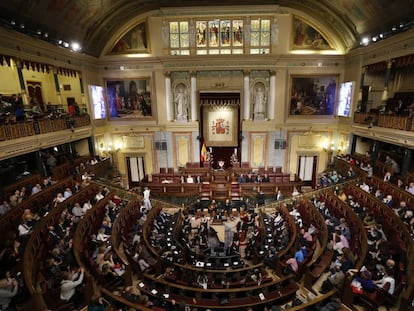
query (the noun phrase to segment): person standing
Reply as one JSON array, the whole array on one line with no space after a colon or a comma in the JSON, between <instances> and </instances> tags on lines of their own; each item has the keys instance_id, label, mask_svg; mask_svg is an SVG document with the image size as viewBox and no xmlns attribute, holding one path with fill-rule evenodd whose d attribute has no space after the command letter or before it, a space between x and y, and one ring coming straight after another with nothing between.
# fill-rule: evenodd
<instances>
[{"instance_id":1,"label":"person standing","mask_svg":"<svg viewBox=\"0 0 414 311\"><path fill-rule=\"evenodd\" d=\"M80 307L83 301L83 298L80 292L76 291L76 287L81 284L82 284L84 276L84 270L82 267L79 272L71 271L73 272L67 272L66 277L62 281L60 287L60 299L66 301L73 301L75 308Z\"/></svg>"},{"instance_id":2,"label":"person standing","mask_svg":"<svg viewBox=\"0 0 414 311\"><path fill-rule=\"evenodd\" d=\"M147 187L145 187L143 193L143 203L148 213L152 207L150 200L150 189Z\"/></svg>"},{"instance_id":3,"label":"person standing","mask_svg":"<svg viewBox=\"0 0 414 311\"><path fill-rule=\"evenodd\" d=\"M1 310L9 310L9 306L12 301L13 297L17 295L19 287L18 284L17 280L13 279L11 281L11 289L6 281L0 285L0 304Z\"/></svg>"}]
</instances>

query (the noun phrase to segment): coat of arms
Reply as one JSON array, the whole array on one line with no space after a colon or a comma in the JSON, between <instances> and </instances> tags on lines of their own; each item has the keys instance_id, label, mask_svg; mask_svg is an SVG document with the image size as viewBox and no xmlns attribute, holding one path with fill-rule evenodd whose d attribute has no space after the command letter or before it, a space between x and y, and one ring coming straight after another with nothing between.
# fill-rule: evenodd
<instances>
[{"instance_id":1,"label":"coat of arms","mask_svg":"<svg viewBox=\"0 0 414 311\"><path fill-rule=\"evenodd\" d=\"M212 134L214 135L218 135L223 134L228 135L229 133L230 128L229 121L227 121L223 118L219 118L214 121L212 121L212 127L211 125Z\"/></svg>"}]
</instances>

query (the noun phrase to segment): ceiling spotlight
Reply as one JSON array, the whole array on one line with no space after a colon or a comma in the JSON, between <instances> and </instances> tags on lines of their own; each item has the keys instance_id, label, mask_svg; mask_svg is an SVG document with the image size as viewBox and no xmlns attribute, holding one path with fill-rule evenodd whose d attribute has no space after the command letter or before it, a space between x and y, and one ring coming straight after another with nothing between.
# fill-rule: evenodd
<instances>
[{"instance_id":1,"label":"ceiling spotlight","mask_svg":"<svg viewBox=\"0 0 414 311\"><path fill-rule=\"evenodd\" d=\"M10 23L13 27L14 26L16 25L16 22L13 20L11 20Z\"/></svg>"},{"instance_id":2,"label":"ceiling spotlight","mask_svg":"<svg viewBox=\"0 0 414 311\"><path fill-rule=\"evenodd\" d=\"M63 45L64 47L68 48L69 47L69 43L68 42L64 42Z\"/></svg>"},{"instance_id":3,"label":"ceiling spotlight","mask_svg":"<svg viewBox=\"0 0 414 311\"><path fill-rule=\"evenodd\" d=\"M81 48L80 44L77 42L72 42L71 45L72 50L75 51L79 51Z\"/></svg>"},{"instance_id":4,"label":"ceiling spotlight","mask_svg":"<svg viewBox=\"0 0 414 311\"><path fill-rule=\"evenodd\" d=\"M399 25L400 28L403 28L404 26L403 22L402 24L401 22Z\"/></svg>"},{"instance_id":5,"label":"ceiling spotlight","mask_svg":"<svg viewBox=\"0 0 414 311\"><path fill-rule=\"evenodd\" d=\"M378 39L377 35L376 37L375 35L372 39L373 42L376 42Z\"/></svg>"},{"instance_id":6,"label":"ceiling spotlight","mask_svg":"<svg viewBox=\"0 0 414 311\"><path fill-rule=\"evenodd\" d=\"M397 29L396 25L395 27L394 25L391 30L394 31L398 30Z\"/></svg>"},{"instance_id":7,"label":"ceiling spotlight","mask_svg":"<svg viewBox=\"0 0 414 311\"><path fill-rule=\"evenodd\" d=\"M58 44L60 45L64 42L62 40L58 40Z\"/></svg>"},{"instance_id":8,"label":"ceiling spotlight","mask_svg":"<svg viewBox=\"0 0 414 311\"><path fill-rule=\"evenodd\" d=\"M49 35L46 31L44 34L45 39L46 37L47 39Z\"/></svg>"},{"instance_id":9,"label":"ceiling spotlight","mask_svg":"<svg viewBox=\"0 0 414 311\"><path fill-rule=\"evenodd\" d=\"M38 34L36 35L41 35L41 33L42 33L40 29L37 29L36 33Z\"/></svg>"},{"instance_id":10,"label":"ceiling spotlight","mask_svg":"<svg viewBox=\"0 0 414 311\"><path fill-rule=\"evenodd\" d=\"M384 34L380 33L382 34L379 34L379 38L384 38Z\"/></svg>"},{"instance_id":11,"label":"ceiling spotlight","mask_svg":"<svg viewBox=\"0 0 414 311\"><path fill-rule=\"evenodd\" d=\"M361 44L363 45L367 45L369 43L370 39L368 37L364 37L363 39L362 37Z\"/></svg>"},{"instance_id":12,"label":"ceiling spotlight","mask_svg":"<svg viewBox=\"0 0 414 311\"><path fill-rule=\"evenodd\" d=\"M20 24L20 28L23 29L25 28L25 25L24 24Z\"/></svg>"}]
</instances>

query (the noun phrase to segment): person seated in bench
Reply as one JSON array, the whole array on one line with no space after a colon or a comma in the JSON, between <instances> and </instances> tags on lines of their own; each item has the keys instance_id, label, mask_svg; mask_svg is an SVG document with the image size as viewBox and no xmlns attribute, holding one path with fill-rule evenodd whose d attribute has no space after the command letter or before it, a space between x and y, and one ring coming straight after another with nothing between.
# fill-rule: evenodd
<instances>
[{"instance_id":1,"label":"person seated in bench","mask_svg":"<svg viewBox=\"0 0 414 311\"><path fill-rule=\"evenodd\" d=\"M331 290L335 288L341 291L344 283L345 278L345 274L344 273L341 269L342 265L339 261L334 264L334 267L330 269L327 279L322 283L321 290L319 291L321 294L325 294Z\"/></svg>"},{"instance_id":2,"label":"person seated in bench","mask_svg":"<svg viewBox=\"0 0 414 311\"><path fill-rule=\"evenodd\" d=\"M200 287L204 289L207 289L208 283L208 278L206 274L204 273L200 273L202 274L199 274L197 278L197 282Z\"/></svg>"},{"instance_id":3,"label":"person seated in bench","mask_svg":"<svg viewBox=\"0 0 414 311\"><path fill-rule=\"evenodd\" d=\"M245 283L249 284L249 283L253 282L260 286L262 279L262 275L260 269L256 268L257 269L250 269L247 274L245 278Z\"/></svg>"},{"instance_id":4,"label":"person seated in bench","mask_svg":"<svg viewBox=\"0 0 414 311\"><path fill-rule=\"evenodd\" d=\"M110 266L111 265L107 263L103 264L103 265L99 274L102 278L105 284L112 282L118 275L117 274L114 270L114 268Z\"/></svg>"},{"instance_id":5,"label":"person seated in bench","mask_svg":"<svg viewBox=\"0 0 414 311\"><path fill-rule=\"evenodd\" d=\"M254 182L254 176L253 178L252 174L249 173L247 176L246 181L247 183L251 183Z\"/></svg>"},{"instance_id":6,"label":"person seated in bench","mask_svg":"<svg viewBox=\"0 0 414 311\"><path fill-rule=\"evenodd\" d=\"M408 186L406 186L405 190L411 194L414 195L414 182L410 182Z\"/></svg>"},{"instance_id":7,"label":"person seated in bench","mask_svg":"<svg viewBox=\"0 0 414 311\"><path fill-rule=\"evenodd\" d=\"M262 176L259 174L255 177L254 182L258 183L262 182Z\"/></svg>"},{"instance_id":8,"label":"person seated in bench","mask_svg":"<svg viewBox=\"0 0 414 311\"><path fill-rule=\"evenodd\" d=\"M90 180L92 179L92 175L91 175L86 171L82 174L81 179L84 180Z\"/></svg>"},{"instance_id":9,"label":"person seated in bench","mask_svg":"<svg viewBox=\"0 0 414 311\"><path fill-rule=\"evenodd\" d=\"M383 274L382 278L378 280L374 281L375 285L379 288L385 290L388 294L393 295L395 290L395 279L391 273L392 272L388 269L383 268L382 270Z\"/></svg>"},{"instance_id":10,"label":"person seated in bench","mask_svg":"<svg viewBox=\"0 0 414 311\"><path fill-rule=\"evenodd\" d=\"M155 271L154 270L151 266L145 259L141 254L138 257L138 264L141 272L142 271L144 273L151 274Z\"/></svg>"},{"instance_id":11,"label":"person seated in bench","mask_svg":"<svg viewBox=\"0 0 414 311\"><path fill-rule=\"evenodd\" d=\"M353 275L353 280L351 284L351 287L354 294L358 295L362 295L371 298L371 299L375 299L375 285L372 279L372 274L365 266L360 269L362 270L352 269L348 270L348 275L349 273L352 277Z\"/></svg>"},{"instance_id":12,"label":"person seated in bench","mask_svg":"<svg viewBox=\"0 0 414 311\"><path fill-rule=\"evenodd\" d=\"M190 175L188 175L187 179L187 183L194 183L194 178Z\"/></svg>"},{"instance_id":13,"label":"person seated in bench","mask_svg":"<svg viewBox=\"0 0 414 311\"><path fill-rule=\"evenodd\" d=\"M279 259L276 249L273 247L272 247L267 250L267 254L266 255L263 259L264 264L273 269L276 269L277 263L277 262Z\"/></svg>"},{"instance_id":14,"label":"person seated in bench","mask_svg":"<svg viewBox=\"0 0 414 311\"><path fill-rule=\"evenodd\" d=\"M241 175L238 177L238 182L241 183L245 183L246 181L246 179L244 175L243 174L239 174Z\"/></svg>"}]
</instances>

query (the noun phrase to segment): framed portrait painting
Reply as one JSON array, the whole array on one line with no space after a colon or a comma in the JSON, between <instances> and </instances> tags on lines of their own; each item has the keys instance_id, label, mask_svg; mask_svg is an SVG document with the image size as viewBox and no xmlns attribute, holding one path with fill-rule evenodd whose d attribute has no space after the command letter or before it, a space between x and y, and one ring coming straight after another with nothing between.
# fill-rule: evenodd
<instances>
[{"instance_id":1,"label":"framed portrait painting","mask_svg":"<svg viewBox=\"0 0 414 311\"><path fill-rule=\"evenodd\" d=\"M105 80L106 92L106 96L108 105L108 109L110 118L129 119L137 118L138 119L153 119L152 91L151 78L137 78L135 79L117 79L111 80L109 79Z\"/></svg>"},{"instance_id":2,"label":"framed portrait painting","mask_svg":"<svg viewBox=\"0 0 414 311\"><path fill-rule=\"evenodd\" d=\"M238 127L237 129L238 112L237 108L232 106L211 106L207 105L203 107L203 132L205 139L206 145L214 147L217 146L238 146Z\"/></svg>"},{"instance_id":3,"label":"framed portrait painting","mask_svg":"<svg viewBox=\"0 0 414 311\"><path fill-rule=\"evenodd\" d=\"M317 76L291 76L290 85L290 89L289 116L310 116L308 115L330 116L334 116L337 87L338 75L319 75Z\"/></svg>"}]
</instances>

